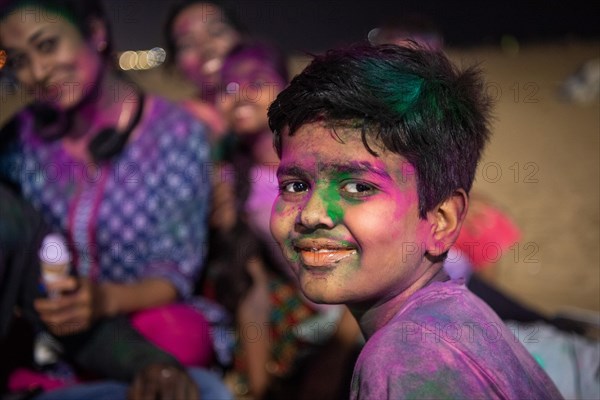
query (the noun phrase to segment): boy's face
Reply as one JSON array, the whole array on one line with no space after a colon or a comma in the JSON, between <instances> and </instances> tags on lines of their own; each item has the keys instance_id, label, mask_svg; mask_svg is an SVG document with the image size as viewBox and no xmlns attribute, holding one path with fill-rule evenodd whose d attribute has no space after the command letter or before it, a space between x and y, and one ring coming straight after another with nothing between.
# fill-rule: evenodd
<instances>
[{"instance_id":1,"label":"boy's face","mask_svg":"<svg viewBox=\"0 0 600 400\"><path fill-rule=\"evenodd\" d=\"M313 301L321 303L345 303L368 306L391 299L411 285L423 272L426 265L424 258L425 246L431 242L431 227L427 220L419 218L417 188L414 168L401 156L385 150L371 140L370 145L380 156L371 155L363 144L358 130L336 128L337 137L320 123L305 124L292 136L282 135L282 155L278 173L280 193L273 207L271 219L271 231L289 261L305 295Z\"/></svg>"}]
</instances>

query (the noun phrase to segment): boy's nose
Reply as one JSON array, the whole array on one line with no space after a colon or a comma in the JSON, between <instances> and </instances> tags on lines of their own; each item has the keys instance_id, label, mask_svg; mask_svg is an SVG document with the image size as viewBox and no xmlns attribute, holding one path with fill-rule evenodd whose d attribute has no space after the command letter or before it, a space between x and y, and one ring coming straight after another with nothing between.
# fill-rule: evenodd
<instances>
[{"instance_id":1,"label":"boy's nose","mask_svg":"<svg viewBox=\"0 0 600 400\"><path fill-rule=\"evenodd\" d=\"M309 199L302 208L299 217L299 223L306 228L311 229L317 229L319 228L330 229L334 227L336 223L334 213L329 211L331 201L329 201L317 192L313 192Z\"/></svg>"}]
</instances>

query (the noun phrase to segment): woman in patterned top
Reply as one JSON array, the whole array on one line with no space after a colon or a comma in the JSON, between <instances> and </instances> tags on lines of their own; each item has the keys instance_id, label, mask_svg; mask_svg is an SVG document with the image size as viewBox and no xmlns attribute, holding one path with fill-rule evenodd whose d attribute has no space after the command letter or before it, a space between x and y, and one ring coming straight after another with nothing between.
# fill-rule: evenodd
<instances>
[{"instance_id":1,"label":"woman in patterned top","mask_svg":"<svg viewBox=\"0 0 600 400\"><path fill-rule=\"evenodd\" d=\"M207 323L200 313L183 302L190 297L203 263L203 244L205 240L205 218L211 187L204 171L210 156L205 127L188 114L162 98L144 95L113 68L109 28L99 2L14 0L3 6L0 15L0 45L7 53L7 69L23 88L34 94L34 103L15 116L20 135L11 152L2 156L2 171L20 186L24 196L40 211L53 230L62 233L68 240L76 275L56 283L54 289L64 294L56 299L38 299L35 306L50 332L58 336L78 334L90 330L99 319L126 314L131 315L133 325L157 345L175 356L183 365L206 366L212 357Z\"/></svg>"},{"instance_id":2,"label":"woman in patterned top","mask_svg":"<svg viewBox=\"0 0 600 400\"><path fill-rule=\"evenodd\" d=\"M227 132L226 122L216 107L219 100L220 90L220 73L224 58L231 49L243 41L247 33L233 10L218 0L183 0L178 2L171 8L167 17L164 31L167 51L167 64L175 68L186 80L190 82L195 92L193 96L184 100L181 104L196 117L205 122L211 127L211 140L215 146ZM216 147L215 152L221 151Z\"/></svg>"}]
</instances>

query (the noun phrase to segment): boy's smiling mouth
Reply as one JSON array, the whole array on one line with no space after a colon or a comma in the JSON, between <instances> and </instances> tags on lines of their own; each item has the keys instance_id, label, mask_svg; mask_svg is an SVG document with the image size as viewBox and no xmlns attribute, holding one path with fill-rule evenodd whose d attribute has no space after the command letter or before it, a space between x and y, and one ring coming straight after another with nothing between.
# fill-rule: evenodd
<instances>
[{"instance_id":1,"label":"boy's smiling mouth","mask_svg":"<svg viewBox=\"0 0 600 400\"><path fill-rule=\"evenodd\" d=\"M351 256L357 254L356 247L346 243L342 243L326 239L301 239L293 242L294 249L300 256L301 261L305 266L312 267L330 267Z\"/></svg>"}]
</instances>

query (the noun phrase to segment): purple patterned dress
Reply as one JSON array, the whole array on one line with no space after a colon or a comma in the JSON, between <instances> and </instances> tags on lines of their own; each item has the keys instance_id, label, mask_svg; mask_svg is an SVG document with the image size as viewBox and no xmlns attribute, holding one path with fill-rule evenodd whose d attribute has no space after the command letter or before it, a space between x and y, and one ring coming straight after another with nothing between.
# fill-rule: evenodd
<instances>
[{"instance_id":1,"label":"purple patterned dress","mask_svg":"<svg viewBox=\"0 0 600 400\"><path fill-rule=\"evenodd\" d=\"M60 141L45 142L35 134L31 116L26 111L20 114L21 132L20 148L9 158L3 157L4 170L21 186L25 197L40 211L53 229L66 235L73 253L74 265L80 276L87 276L96 282L109 281L119 283L127 283L150 277L162 277L172 282L183 299L191 297L195 280L201 270L206 242L206 217L210 195L210 180L209 145L206 138L206 127L179 108L162 98L150 97L138 133L116 158L98 168L74 159L64 150Z\"/></svg>"}]
</instances>

